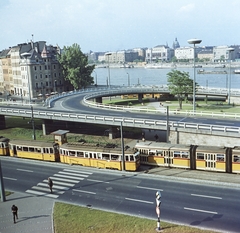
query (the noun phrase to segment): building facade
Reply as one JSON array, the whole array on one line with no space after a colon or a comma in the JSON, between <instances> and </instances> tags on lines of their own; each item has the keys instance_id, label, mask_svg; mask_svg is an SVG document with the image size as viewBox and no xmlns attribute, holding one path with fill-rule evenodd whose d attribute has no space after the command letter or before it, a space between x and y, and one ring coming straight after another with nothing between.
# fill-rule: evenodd
<instances>
[{"instance_id":1,"label":"building facade","mask_svg":"<svg viewBox=\"0 0 240 233\"><path fill-rule=\"evenodd\" d=\"M10 48L7 50L3 50L0 54L0 92L7 94L20 96L23 99L27 99L30 101L35 98L43 97L43 99L52 94L56 92L61 92L65 91L72 90L72 88L70 84L63 79L61 68L59 62L58 64L57 56L60 52L60 48L57 46L47 45L45 41L41 41L35 42L32 41L28 43L19 44Z\"/></svg>"},{"instance_id":2,"label":"building facade","mask_svg":"<svg viewBox=\"0 0 240 233\"><path fill-rule=\"evenodd\" d=\"M158 45L158 46L146 50L146 62L158 62L158 61L162 62L166 62L171 61L174 55L174 49L167 47L169 46L162 45Z\"/></svg>"}]
</instances>

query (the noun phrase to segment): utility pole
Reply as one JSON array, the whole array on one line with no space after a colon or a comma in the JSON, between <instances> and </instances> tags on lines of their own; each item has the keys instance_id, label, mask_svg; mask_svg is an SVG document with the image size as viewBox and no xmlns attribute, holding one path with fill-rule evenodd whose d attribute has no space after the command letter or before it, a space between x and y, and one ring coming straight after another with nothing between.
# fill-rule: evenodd
<instances>
[{"instance_id":1,"label":"utility pole","mask_svg":"<svg viewBox=\"0 0 240 233\"><path fill-rule=\"evenodd\" d=\"M1 163L1 159L0 161L0 189L1 201L4 202L6 201L5 192L3 179L2 172Z\"/></svg>"}]
</instances>

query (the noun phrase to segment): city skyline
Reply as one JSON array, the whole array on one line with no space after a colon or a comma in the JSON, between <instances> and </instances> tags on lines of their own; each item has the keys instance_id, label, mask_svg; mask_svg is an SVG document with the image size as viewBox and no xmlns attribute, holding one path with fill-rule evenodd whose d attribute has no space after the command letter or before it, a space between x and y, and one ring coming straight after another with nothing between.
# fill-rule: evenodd
<instances>
[{"instance_id":1,"label":"city skyline","mask_svg":"<svg viewBox=\"0 0 240 233\"><path fill-rule=\"evenodd\" d=\"M13 0L0 1L1 36L0 34L0 51L21 43L29 42L30 40L39 41L47 41L48 44L63 46L69 46L75 43L79 44L83 52L96 51L114 51L142 47L152 48L160 44L171 47L176 37L181 47L188 46L187 40L194 38L202 39L201 46L215 46L240 44L240 36L237 28L240 17L238 10L240 6L240 1L234 0L225 1L189 0L176 1L172 0L162 3L162 1L154 0L145 1L141 0L122 1L102 0L81 0L83 1L73 0L66 1L58 0L42 0L41 2L26 0L23 1Z\"/></svg>"}]
</instances>

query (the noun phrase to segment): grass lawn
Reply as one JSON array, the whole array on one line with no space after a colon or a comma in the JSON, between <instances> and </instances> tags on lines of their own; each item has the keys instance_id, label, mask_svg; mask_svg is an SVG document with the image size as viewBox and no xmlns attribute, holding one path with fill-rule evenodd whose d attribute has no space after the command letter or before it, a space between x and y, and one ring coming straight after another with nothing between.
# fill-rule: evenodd
<instances>
[{"instance_id":1,"label":"grass lawn","mask_svg":"<svg viewBox=\"0 0 240 233\"><path fill-rule=\"evenodd\" d=\"M240 106L232 105L228 105L226 102L222 101L196 101L196 111L202 112L221 113L239 113L240 111ZM126 106L134 106L139 107L143 105L136 99L121 99L120 97L116 98L113 98L110 100L107 98L103 100L103 104L112 104L121 106L125 105ZM170 110L174 110L179 109L179 102L176 100L167 101L162 101L156 100L157 101L155 102L160 102L168 105ZM193 109L193 104L189 101L187 102L183 101L182 104L182 111L188 111ZM143 99L144 108L145 107L147 107L150 102L154 102L155 100L145 99ZM149 109L153 109L153 107L149 105Z\"/></svg>"},{"instance_id":2,"label":"grass lawn","mask_svg":"<svg viewBox=\"0 0 240 233\"><path fill-rule=\"evenodd\" d=\"M109 212L102 211L89 208L85 207L79 207L79 206L56 202L54 207L54 211L53 215L54 221L55 233L77 233L94 232L107 233L111 232L118 233L137 233L141 232L146 233L156 232L157 222L157 215L156 220L152 220L131 216ZM164 233L204 233L209 233L213 231L202 230L185 226L172 224L171 223L161 222L161 227Z\"/></svg>"}]
</instances>

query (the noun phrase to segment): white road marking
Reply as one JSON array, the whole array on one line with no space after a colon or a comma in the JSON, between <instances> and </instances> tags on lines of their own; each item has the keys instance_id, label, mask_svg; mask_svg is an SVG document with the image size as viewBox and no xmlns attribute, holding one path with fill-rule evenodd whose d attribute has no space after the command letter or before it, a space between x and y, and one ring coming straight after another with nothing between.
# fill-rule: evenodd
<instances>
[{"instance_id":1,"label":"white road marking","mask_svg":"<svg viewBox=\"0 0 240 233\"><path fill-rule=\"evenodd\" d=\"M62 178L54 177L50 177L53 181L58 180L59 181L63 181L76 184L80 182L77 180L71 180ZM81 178L81 180L82 180L82 179Z\"/></svg>"},{"instance_id":2,"label":"white road marking","mask_svg":"<svg viewBox=\"0 0 240 233\"><path fill-rule=\"evenodd\" d=\"M88 179L87 179L88 181L97 182L106 183L110 183L108 182L98 180Z\"/></svg>"},{"instance_id":3,"label":"white road marking","mask_svg":"<svg viewBox=\"0 0 240 233\"><path fill-rule=\"evenodd\" d=\"M153 204L153 202L146 201L137 199L125 198L127 200L138 202L146 203L151 204Z\"/></svg>"},{"instance_id":4,"label":"white road marking","mask_svg":"<svg viewBox=\"0 0 240 233\"><path fill-rule=\"evenodd\" d=\"M81 192L91 194L95 194L97 193L86 191L74 189L71 191Z\"/></svg>"},{"instance_id":5,"label":"white road marking","mask_svg":"<svg viewBox=\"0 0 240 233\"><path fill-rule=\"evenodd\" d=\"M149 187L137 186L137 188L145 189L159 191L157 190L162 191L164 190L160 189L152 188Z\"/></svg>"},{"instance_id":6,"label":"white road marking","mask_svg":"<svg viewBox=\"0 0 240 233\"><path fill-rule=\"evenodd\" d=\"M82 171L76 170L64 169L64 171L72 172L77 173L81 173L91 175L94 173Z\"/></svg>"},{"instance_id":7,"label":"white road marking","mask_svg":"<svg viewBox=\"0 0 240 233\"><path fill-rule=\"evenodd\" d=\"M70 190L68 189L70 188L57 185L54 185L55 190L56 189L63 190ZM38 183L37 186L49 187L48 186L48 184L44 183Z\"/></svg>"},{"instance_id":8,"label":"white road marking","mask_svg":"<svg viewBox=\"0 0 240 233\"><path fill-rule=\"evenodd\" d=\"M184 207L185 210L187 210L199 212L207 213L214 214L218 214L218 212L207 211L205 210L195 209Z\"/></svg>"},{"instance_id":9,"label":"white road marking","mask_svg":"<svg viewBox=\"0 0 240 233\"><path fill-rule=\"evenodd\" d=\"M50 192L49 188L46 188L38 186L33 186L32 189L37 190L44 191L49 193ZM64 191L60 191L53 189L53 192L59 194L64 194Z\"/></svg>"},{"instance_id":10,"label":"white road marking","mask_svg":"<svg viewBox=\"0 0 240 233\"><path fill-rule=\"evenodd\" d=\"M67 172L59 171L60 174L71 175L83 177L88 177L88 175L79 174Z\"/></svg>"},{"instance_id":11,"label":"white road marking","mask_svg":"<svg viewBox=\"0 0 240 233\"><path fill-rule=\"evenodd\" d=\"M16 170L20 171L29 172L34 172L31 170L19 169Z\"/></svg>"},{"instance_id":12,"label":"white road marking","mask_svg":"<svg viewBox=\"0 0 240 233\"><path fill-rule=\"evenodd\" d=\"M4 179L13 180L18 180L16 178L4 177L3 176Z\"/></svg>"},{"instance_id":13,"label":"white road marking","mask_svg":"<svg viewBox=\"0 0 240 233\"><path fill-rule=\"evenodd\" d=\"M192 194L190 195L195 196L207 198L218 199L223 199L221 197L209 196L196 194Z\"/></svg>"},{"instance_id":14,"label":"white road marking","mask_svg":"<svg viewBox=\"0 0 240 233\"><path fill-rule=\"evenodd\" d=\"M60 195L51 194L47 194L43 192L36 191L32 190L26 190L26 192L31 194L45 196L53 198L58 198L59 196Z\"/></svg>"},{"instance_id":15,"label":"white road marking","mask_svg":"<svg viewBox=\"0 0 240 233\"><path fill-rule=\"evenodd\" d=\"M55 184L68 186L72 187L76 184L71 184L63 182L55 181L53 183L54 187L55 185ZM48 180L44 180L42 181L48 183Z\"/></svg>"},{"instance_id":16,"label":"white road marking","mask_svg":"<svg viewBox=\"0 0 240 233\"><path fill-rule=\"evenodd\" d=\"M71 176L63 175L59 174L55 174L52 176L56 177L54 176L68 178L78 180L82 180L85 178Z\"/></svg>"}]
</instances>

